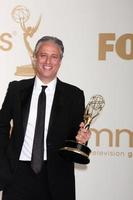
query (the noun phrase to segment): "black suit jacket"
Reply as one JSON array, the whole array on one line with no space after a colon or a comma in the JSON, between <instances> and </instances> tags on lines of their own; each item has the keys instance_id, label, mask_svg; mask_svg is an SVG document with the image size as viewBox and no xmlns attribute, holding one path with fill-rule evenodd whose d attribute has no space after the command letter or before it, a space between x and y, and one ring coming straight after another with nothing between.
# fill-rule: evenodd
<instances>
[{"instance_id":1,"label":"black suit jacket","mask_svg":"<svg viewBox=\"0 0 133 200\"><path fill-rule=\"evenodd\" d=\"M66 83L62 82L58 78L55 93L50 119L47 140L47 159L48 175L51 192L54 199L63 200L74 200L75 196L74 164L65 160L59 155L58 150L67 139L71 139L75 140L75 137L79 128L79 123L83 120L84 106L84 96L83 91L76 87ZM14 81L10 83L2 107L0 111L0 189L2 190L7 183L11 180L12 176L16 169L23 143L27 124L28 117L31 98L35 78L18 81ZM12 128L11 130L10 121L12 122Z\"/></svg>"}]
</instances>

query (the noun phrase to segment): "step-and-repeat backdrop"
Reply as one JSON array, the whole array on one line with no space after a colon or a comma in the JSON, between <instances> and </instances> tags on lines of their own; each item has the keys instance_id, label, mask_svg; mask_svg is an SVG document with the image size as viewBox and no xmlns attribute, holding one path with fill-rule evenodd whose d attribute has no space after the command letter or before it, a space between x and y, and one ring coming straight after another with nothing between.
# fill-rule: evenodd
<instances>
[{"instance_id":1,"label":"step-and-repeat backdrop","mask_svg":"<svg viewBox=\"0 0 133 200\"><path fill-rule=\"evenodd\" d=\"M86 200L90 199L97 200L133 200L133 194L133 119L132 115L133 111L133 96L132 92L133 88L133 29L132 21L133 17L133 1L129 0L113 0L109 1L105 0L49 0L18 1L12 0L4 0L0 2L0 105L2 104L9 81L16 80L25 79L33 76L33 72L31 64L32 51L38 39L44 35L52 35L60 38L64 42L65 52L61 68L59 74L60 79L78 86L84 90L86 99L86 105L92 95L99 94L105 98L105 107L97 120L91 124L92 137L88 144L92 151L90 158L91 162L88 166L76 165L76 188L77 200Z\"/></svg>"}]
</instances>

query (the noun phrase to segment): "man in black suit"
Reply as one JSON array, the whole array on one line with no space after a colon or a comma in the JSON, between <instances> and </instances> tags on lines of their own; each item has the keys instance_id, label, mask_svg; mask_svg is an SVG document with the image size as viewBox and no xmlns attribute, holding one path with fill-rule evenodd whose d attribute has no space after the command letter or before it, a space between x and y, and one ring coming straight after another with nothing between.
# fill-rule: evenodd
<instances>
[{"instance_id":1,"label":"man in black suit","mask_svg":"<svg viewBox=\"0 0 133 200\"><path fill-rule=\"evenodd\" d=\"M83 120L84 106L84 96L83 91L76 87L61 81L57 78L57 73L61 64L62 56L63 58L64 47L62 41L57 38L49 36L45 36L38 41L36 45L33 57L33 61L36 73L35 77L31 79L27 79L19 81L14 81L10 83L0 113L0 189L3 190L3 195L2 200L75 200L75 188L74 165L72 162L68 162L59 155L58 150L67 139L76 140L78 142L83 144L87 142L90 136L90 132L84 128ZM47 86L45 90L46 100L45 120L43 147L43 162L40 169L35 172L32 164L33 154L33 146L35 142L35 134L36 124L38 99L41 92L42 85ZM37 155L38 159L40 154Z\"/></svg>"}]
</instances>

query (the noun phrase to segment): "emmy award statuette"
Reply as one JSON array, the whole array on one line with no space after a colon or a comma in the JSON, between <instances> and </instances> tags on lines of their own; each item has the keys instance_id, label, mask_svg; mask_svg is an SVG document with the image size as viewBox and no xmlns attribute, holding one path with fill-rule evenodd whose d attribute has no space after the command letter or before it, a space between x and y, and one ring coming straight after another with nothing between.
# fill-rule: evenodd
<instances>
[{"instance_id":1,"label":"emmy award statuette","mask_svg":"<svg viewBox=\"0 0 133 200\"><path fill-rule=\"evenodd\" d=\"M77 141L70 140L66 140L64 146L59 149L59 154L67 160L76 163L83 164L87 164L90 162L89 158L90 152L91 154L91 149L86 145L75 142ZM100 95L94 95L96 96L92 96L85 109L84 116L84 127L87 129L91 128L90 127L90 125L94 118L95 118L99 115L101 110L102 110L105 104L105 102L102 96Z\"/></svg>"}]
</instances>

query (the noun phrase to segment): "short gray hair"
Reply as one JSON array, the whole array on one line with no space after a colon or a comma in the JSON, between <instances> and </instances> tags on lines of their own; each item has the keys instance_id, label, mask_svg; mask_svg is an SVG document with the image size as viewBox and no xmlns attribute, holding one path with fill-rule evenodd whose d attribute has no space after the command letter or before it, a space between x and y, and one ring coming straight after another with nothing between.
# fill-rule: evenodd
<instances>
[{"instance_id":1,"label":"short gray hair","mask_svg":"<svg viewBox=\"0 0 133 200\"><path fill-rule=\"evenodd\" d=\"M36 44L33 54L33 57L36 56L36 55L41 44L46 42L51 41L56 44L57 44L61 52L60 56L62 60L64 51L64 46L62 41L56 37L50 36L42 36L44 37L40 38Z\"/></svg>"}]
</instances>

